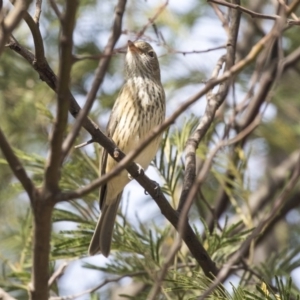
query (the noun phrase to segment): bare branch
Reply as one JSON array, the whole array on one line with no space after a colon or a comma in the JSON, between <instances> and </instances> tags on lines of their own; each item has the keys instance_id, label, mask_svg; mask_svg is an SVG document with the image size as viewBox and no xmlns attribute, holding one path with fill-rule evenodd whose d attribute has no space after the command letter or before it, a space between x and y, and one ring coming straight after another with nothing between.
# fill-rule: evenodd
<instances>
[{"instance_id":1,"label":"bare branch","mask_svg":"<svg viewBox=\"0 0 300 300\"><path fill-rule=\"evenodd\" d=\"M31 203L33 202L34 194L36 193L36 189L33 183L27 174L22 164L17 157L14 152L6 138L3 132L0 127L0 149L2 150L3 154L9 165L14 174L18 179L24 188L27 193Z\"/></svg>"},{"instance_id":2,"label":"bare branch","mask_svg":"<svg viewBox=\"0 0 300 300\"><path fill-rule=\"evenodd\" d=\"M221 0L208 0L208 2L209 2L232 8L240 11L250 15L253 18L261 18L265 19L276 20L280 18L280 16L276 15L271 15L258 13L250 10L238 4L236 4L228 2Z\"/></svg>"},{"instance_id":3,"label":"bare branch","mask_svg":"<svg viewBox=\"0 0 300 300\"><path fill-rule=\"evenodd\" d=\"M217 50L224 49L226 48L226 45L221 45L223 46L219 46L211 48L210 48L203 50L198 50L186 51L174 50L170 50L169 53L183 54L184 56L190 54L196 54L205 53Z\"/></svg>"},{"instance_id":4,"label":"bare branch","mask_svg":"<svg viewBox=\"0 0 300 300\"><path fill-rule=\"evenodd\" d=\"M21 20L27 11L29 5L32 1L28 0L24 1L22 0L18 0L15 5L14 7L4 19L4 20L0 25L0 56L8 39L13 30L14 30Z\"/></svg>"},{"instance_id":5,"label":"bare branch","mask_svg":"<svg viewBox=\"0 0 300 300\"><path fill-rule=\"evenodd\" d=\"M50 4L56 15L61 22L62 18L62 17L60 12L55 1L56 0L49 0Z\"/></svg>"},{"instance_id":6,"label":"bare branch","mask_svg":"<svg viewBox=\"0 0 300 300\"><path fill-rule=\"evenodd\" d=\"M57 88L57 97L58 103L56 120L51 138L51 147L48 162L47 160L46 166L44 188L50 191L57 190L58 188L59 174L62 161L61 149L66 126L67 126L68 112L70 104L69 97L69 87L70 75L72 64L73 33L75 22L75 18L78 2L73 0L67 0L66 9L62 22L62 31L60 39L61 46L60 53L60 61Z\"/></svg>"},{"instance_id":7,"label":"bare branch","mask_svg":"<svg viewBox=\"0 0 300 300\"><path fill-rule=\"evenodd\" d=\"M33 63L37 64L42 65L46 62L44 50L44 45L40 30L39 29L39 23L36 22L27 11L26 12L23 17L29 28L32 34L33 40L34 40L35 52L35 57L36 61Z\"/></svg>"},{"instance_id":8,"label":"bare branch","mask_svg":"<svg viewBox=\"0 0 300 300\"><path fill-rule=\"evenodd\" d=\"M72 300L77 298L94 292L106 285L113 282L117 282L127 277L133 277L140 276L145 274L145 271L140 271L129 274L125 274L120 276L115 277L117 278L112 278L106 279L102 282L93 288L89 289L77 294L59 297L50 297L50 299L48 300Z\"/></svg>"}]
</instances>

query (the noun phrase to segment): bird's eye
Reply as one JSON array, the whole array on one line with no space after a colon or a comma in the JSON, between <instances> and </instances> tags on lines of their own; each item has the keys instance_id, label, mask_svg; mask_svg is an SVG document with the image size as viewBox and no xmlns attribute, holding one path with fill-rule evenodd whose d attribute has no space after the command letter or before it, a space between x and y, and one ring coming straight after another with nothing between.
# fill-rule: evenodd
<instances>
[{"instance_id":1,"label":"bird's eye","mask_svg":"<svg viewBox=\"0 0 300 300\"><path fill-rule=\"evenodd\" d=\"M154 56L154 51L152 50L151 49L148 53L148 54L152 59Z\"/></svg>"}]
</instances>

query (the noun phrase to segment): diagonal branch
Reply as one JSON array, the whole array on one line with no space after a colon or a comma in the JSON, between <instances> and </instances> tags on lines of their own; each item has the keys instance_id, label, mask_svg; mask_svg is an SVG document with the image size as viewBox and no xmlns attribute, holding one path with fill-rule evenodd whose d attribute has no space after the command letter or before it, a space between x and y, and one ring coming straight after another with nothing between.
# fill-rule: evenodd
<instances>
[{"instance_id":1,"label":"diagonal branch","mask_svg":"<svg viewBox=\"0 0 300 300\"><path fill-rule=\"evenodd\" d=\"M14 152L6 138L3 132L0 127L0 149L2 150L3 154L9 165L14 174L18 179L24 188L28 195L31 202L32 204L36 189L33 183L29 177L28 176L23 166Z\"/></svg>"},{"instance_id":2,"label":"diagonal branch","mask_svg":"<svg viewBox=\"0 0 300 300\"><path fill-rule=\"evenodd\" d=\"M209 2L225 6L230 8L235 9L241 12L243 12L250 15L253 18L259 18L272 20L276 20L280 18L280 16L276 15L271 15L259 13L253 11L244 7L239 4L227 2L222 0L208 0L208 2Z\"/></svg>"}]
</instances>

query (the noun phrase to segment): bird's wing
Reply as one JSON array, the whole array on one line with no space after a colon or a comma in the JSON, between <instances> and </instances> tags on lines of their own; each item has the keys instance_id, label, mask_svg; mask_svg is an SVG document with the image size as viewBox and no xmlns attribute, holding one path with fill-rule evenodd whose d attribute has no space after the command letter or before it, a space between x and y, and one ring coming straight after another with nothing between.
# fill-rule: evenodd
<instances>
[{"instance_id":1,"label":"bird's wing","mask_svg":"<svg viewBox=\"0 0 300 300\"><path fill-rule=\"evenodd\" d=\"M122 92L122 90L121 90L113 108L107 125L107 135L108 137L112 137L114 133L118 123L118 119L117 113L115 108L118 104L120 96ZM101 160L100 170L100 174L101 176L105 174L106 172L107 159L108 155L107 151L103 148ZM105 201L106 192L107 188L107 184L104 184L100 189L100 193L99 202L100 208L101 210Z\"/></svg>"}]
</instances>

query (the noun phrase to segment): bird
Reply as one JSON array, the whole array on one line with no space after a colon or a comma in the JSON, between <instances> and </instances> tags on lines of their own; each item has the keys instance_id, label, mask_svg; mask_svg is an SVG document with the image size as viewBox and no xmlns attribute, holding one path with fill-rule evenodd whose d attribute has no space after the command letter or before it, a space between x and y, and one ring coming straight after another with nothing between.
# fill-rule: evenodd
<instances>
[{"instance_id":1,"label":"bird","mask_svg":"<svg viewBox=\"0 0 300 300\"><path fill-rule=\"evenodd\" d=\"M129 39L125 61L125 81L113 106L106 130L108 137L112 139L119 149L125 153L125 154L136 148L139 144L149 133L156 126L162 124L165 118L165 93L161 81L159 61L157 55L150 44L144 41L131 42ZM100 188L100 196L99 202L101 213L91 240L88 251L91 256L100 253L108 258L110 252L114 226L119 205L124 187L131 181L126 170L123 170ZM162 133L149 144L143 150L134 160L140 167L146 170L157 152L162 138ZM103 149L101 158L100 175L103 175L111 170L118 163Z\"/></svg>"}]
</instances>

